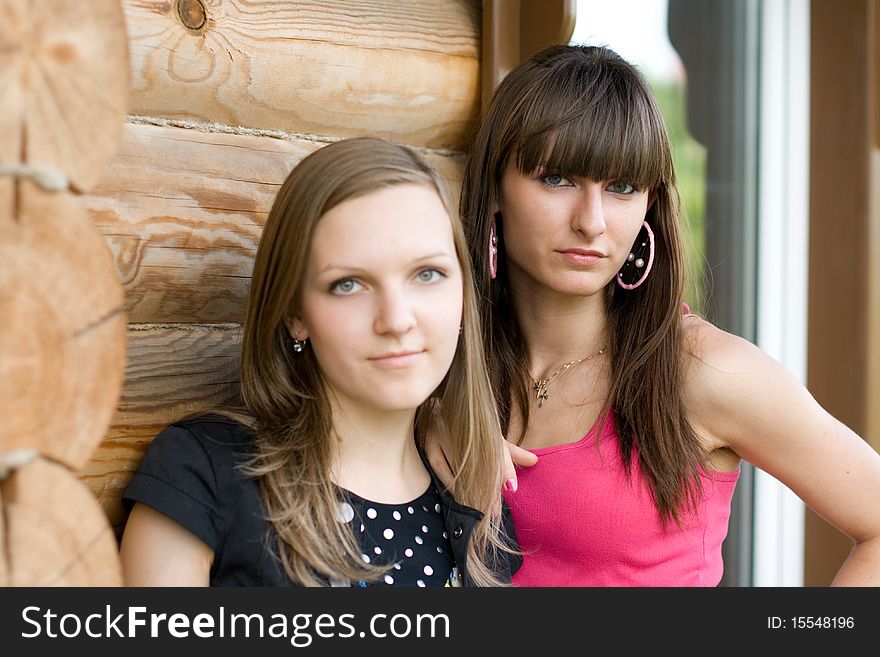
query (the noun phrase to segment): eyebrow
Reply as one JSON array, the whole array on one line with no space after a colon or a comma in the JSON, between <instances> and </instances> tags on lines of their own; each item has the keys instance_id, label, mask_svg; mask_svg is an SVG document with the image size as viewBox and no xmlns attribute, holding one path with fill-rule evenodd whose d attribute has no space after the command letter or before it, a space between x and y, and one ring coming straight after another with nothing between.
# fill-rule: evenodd
<instances>
[{"instance_id":1,"label":"eyebrow","mask_svg":"<svg viewBox=\"0 0 880 657\"><path fill-rule=\"evenodd\" d=\"M441 251L422 256L411 260L408 264L414 265L439 258L443 258L451 260L458 261L456 256L445 251ZM330 263L317 272L317 274L322 274L329 271L336 270L343 270L351 272L366 272L362 268Z\"/></svg>"}]
</instances>

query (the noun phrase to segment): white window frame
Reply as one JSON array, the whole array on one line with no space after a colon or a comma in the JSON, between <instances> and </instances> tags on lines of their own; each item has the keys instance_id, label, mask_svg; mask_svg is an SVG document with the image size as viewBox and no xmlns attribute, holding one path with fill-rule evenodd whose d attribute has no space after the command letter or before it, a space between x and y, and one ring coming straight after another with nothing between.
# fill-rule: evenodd
<instances>
[{"instance_id":1,"label":"white window frame","mask_svg":"<svg viewBox=\"0 0 880 657\"><path fill-rule=\"evenodd\" d=\"M810 10L809 0L775 0L761 2L758 216L757 345L791 371L802 383L806 383L809 180L809 132ZM754 501L753 586L804 586L804 504L782 483L756 468Z\"/></svg>"}]
</instances>

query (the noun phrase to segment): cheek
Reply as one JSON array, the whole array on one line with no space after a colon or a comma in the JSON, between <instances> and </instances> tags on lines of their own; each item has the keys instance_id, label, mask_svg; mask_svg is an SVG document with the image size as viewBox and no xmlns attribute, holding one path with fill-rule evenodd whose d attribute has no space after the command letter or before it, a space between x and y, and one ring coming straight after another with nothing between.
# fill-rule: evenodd
<instances>
[{"instance_id":1,"label":"cheek","mask_svg":"<svg viewBox=\"0 0 880 657\"><path fill-rule=\"evenodd\" d=\"M505 215L503 241L501 253L519 263L525 263L535 259L535 255L539 250L539 237L541 233L535 221L531 226L512 217L509 221Z\"/></svg>"},{"instance_id":2,"label":"cheek","mask_svg":"<svg viewBox=\"0 0 880 657\"><path fill-rule=\"evenodd\" d=\"M425 325L430 332L434 340L447 344L457 344L462 319L463 293L461 287L457 286L450 286L437 295L426 304L423 314Z\"/></svg>"},{"instance_id":3,"label":"cheek","mask_svg":"<svg viewBox=\"0 0 880 657\"><path fill-rule=\"evenodd\" d=\"M347 384L358 379L355 375L360 358L364 354L360 348L365 344L362 324L357 317L348 315L341 317L332 313L315 315L312 322L308 324L310 332L310 348L314 354L319 368L326 381L335 387L345 388Z\"/></svg>"},{"instance_id":4,"label":"cheek","mask_svg":"<svg viewBox=\"0 0 880 657\"><path fill-rule=\"evenodd\" d=\"M353 339L352 334L357 332L363 319L363 313L345 312L341 304L323 303L308 300L303 303L301 316L304 325L308 331L309 338L320 352L322 346L326 346L329 353L338 345L351 344Z\"/></svg>"},{"instance_id":5,"label":"cheek","mask_svg":"<svg viewBox=\"0 0 880 657\"><path fill-rule=\"evenodd\" d=\"M504 250L509 254L522 257L540 250L542 241L557 233L560 228L565 229L565 222L564 211L560 210L559 204L546 204L534 202L528 203L518 202L511 205L502 213Z\"/></svg>"},{"instance_id":6,"label":"cheek","mask_svg":"<svg viewBox=\"0 0 880 657\"><path fill-rule=\"evenodd\" d=\"M528 252L529 246L529 240L524 238L523 232L520 225L515 221L508 221L506 216L503 235L502 252L515 257L524 252Z\"/></svg>"},{"instance_id":7,"label":"cheek","mask_svg":"<svg viewBox=\"0 0 880 657\"><path fill-rule=\"evenodd\" d=\"M645 219L644 207L631 209L617 218L612 225L617 226L615 238L619 248L626 251L626 256L635 244L641 232Z\"/></svg>"}]
</instances>

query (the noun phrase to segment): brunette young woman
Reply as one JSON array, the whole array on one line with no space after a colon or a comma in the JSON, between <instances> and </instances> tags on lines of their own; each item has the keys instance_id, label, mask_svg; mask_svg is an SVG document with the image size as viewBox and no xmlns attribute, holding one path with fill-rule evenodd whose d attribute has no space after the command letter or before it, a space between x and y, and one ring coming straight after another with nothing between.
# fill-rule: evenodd
<instances>
[{"instance_id":1,"label":"brunette young woman","mask_svg":"<svg viewBox=\"0 0 880 657\"><path fill-rule=\"evenodd\" d=\"M853 550L833 580L836 585L880 585L880 457L865 441L827 413L789 372L749 342L725 332L687 310L682 299L684 273L679 202L667 132L652 90L637 70L608 48L558 45L537 54L503 78L483 119L467 165L461 203L485 329L484 342L503 432L514 445L512 455L519 464L517 483L505 492L525 561L513 584L527 586L715 586L723 574L721 546L727 534L731 500L743 458L786 484L809 506L853 540ZM442 450L431 449L432 461L442 467Z\"/></svg>"}]
</instances>

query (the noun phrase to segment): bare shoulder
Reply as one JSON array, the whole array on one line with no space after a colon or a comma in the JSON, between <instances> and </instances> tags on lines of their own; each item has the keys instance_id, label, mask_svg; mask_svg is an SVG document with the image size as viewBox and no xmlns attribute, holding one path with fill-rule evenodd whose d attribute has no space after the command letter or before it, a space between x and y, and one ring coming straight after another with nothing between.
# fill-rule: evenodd
<instances>
[{"instance_id":1,"label":"bare shoulder","mask_svg":"<svg viewBox=\"0 0 880 657\"><path fill-rule=\"evenodd\" d=\"M783 407L805 403L809 395L796 379L778 362L749 341L725 331L698 317L691 316L683 318L683 333L682 356L684 372L683 387L685 402L696 430L705 441L709 449L733 448L734 437L756 426L747 426L760 421Z\"/></svg>"},{"instance_id":2,"label":"bare shoulder","mask_svg":"<svg viewBox=\"0 0 880 657\"><path fill-rule=\"evenodd\" d=\"M687 387L720 384L727 380L760 372L779 364L749 341L721 329L707 321L695 316L689 316L682 319L683 336L682 355Z\"/></svg>"}]
</instances>

